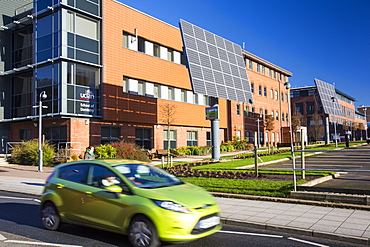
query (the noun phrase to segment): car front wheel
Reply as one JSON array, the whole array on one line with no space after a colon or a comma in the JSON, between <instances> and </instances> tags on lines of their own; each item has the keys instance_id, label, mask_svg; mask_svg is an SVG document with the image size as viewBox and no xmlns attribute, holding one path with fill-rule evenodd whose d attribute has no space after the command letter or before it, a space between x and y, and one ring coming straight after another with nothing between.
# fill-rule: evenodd
<instances>
[{"instance_id":1,"label":"car front wheel","mask_svg":"<svg viewBox=\"0 0 370 247\"><path fill-rule=\"evenodd\" d=\"M60 224L60 217L55 206L51 203L49 202L45 204L41 212L42 223L45 228L49 230L56 230L59 228Z\"/></svg>"},{"instance_id":2,"label":"car front wheel","mask_svg":"<svg viewBox=\"0 0 370 247\"><path fill-rule=\"evenodd\" d=\"M160 243L157 232L153 224L147 217L143 216L137 216L132 219L132 220L129 227L129 239L132 245L136 247L154 247L159 246Z\"/></svg>"}]
</instances>

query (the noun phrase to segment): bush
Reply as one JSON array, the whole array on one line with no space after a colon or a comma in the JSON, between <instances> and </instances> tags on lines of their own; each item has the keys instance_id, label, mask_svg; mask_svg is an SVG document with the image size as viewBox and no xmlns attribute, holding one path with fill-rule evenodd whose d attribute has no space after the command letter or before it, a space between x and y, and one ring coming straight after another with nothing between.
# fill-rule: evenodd
<instances>
[{"instance_id":1,"label":"bush","mask_svg":"<svg viewBox=\"0 0 370 247\"><path fill-rule=\"evenodd\" d=\"M96 158L100 159L105 158L115 158L117 152L116 148L109 144L102 145L102 144L98 147L96 147L94 153Z\"/></svg>"},{"instance_id":2,"label":"bush","mask_svg":"<svg viewBox=\"0 0 370 247\"><path fill-rule=\"evenodd\" d=\"M15 146L12 151L11 162L16 163L14 164L29 165L38 165L39 158L38 155L38 142L37 138L32 140L28 141ZM43 165L46 166L51 164L55 153L54 147L55 146L51 145L47 140L42 147L43 153Z\"/></svg>"},{"instance_id":3,"label":"bush","mask_svg":"<svg viewBox=\"0 0 370 247\"><path fill-rule=\"evenodd\" d=\"M112 147L114 147L117 151L116 157L119 158L137 160L146 162L150 162L150 160L146 152L143 152L143 150L137 144L133 143L128 143L122 140L123 141L114 142L112 143Z\"/></svg>"}]
</instances>

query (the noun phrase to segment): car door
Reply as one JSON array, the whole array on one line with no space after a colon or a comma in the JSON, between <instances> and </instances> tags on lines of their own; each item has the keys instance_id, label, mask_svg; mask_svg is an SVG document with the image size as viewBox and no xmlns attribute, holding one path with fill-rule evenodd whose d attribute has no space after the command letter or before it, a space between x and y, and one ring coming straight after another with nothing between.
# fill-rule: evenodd
<instances>
[{"instance_id":1,"label":"car door","mask_svg":"<svg viewBox=\"0 0 370 247\"><path fill-rule=\"evenodd\" d=\"M112 170L106 167L99 165L91 165L88 177L89 188L84 192L83 203L81 209L81 217L85 223L102 227L114 229L116 230L122 228L125 215L133 195L129 193L116 193L109 190L103 184L102 180L110 176L114 176L119 183L118 186L127 188L127 187L119 176Z\"/></svg>"},{"instance_id":2,"label":"car door","mask_svg":"<svg viewBox=\"0 0 370 247\"><path fill-rule=\"evenodd\" d=\"M63 202L59 210L64 213L67 219L75 221L79 221L81 209L83 202L83 196L87 186L87 177L89 169L89 164L73 164L61 167L58 176L59 178L57 184L56 184L58 196L60 197Z\"/></svg>"}]
</instances>

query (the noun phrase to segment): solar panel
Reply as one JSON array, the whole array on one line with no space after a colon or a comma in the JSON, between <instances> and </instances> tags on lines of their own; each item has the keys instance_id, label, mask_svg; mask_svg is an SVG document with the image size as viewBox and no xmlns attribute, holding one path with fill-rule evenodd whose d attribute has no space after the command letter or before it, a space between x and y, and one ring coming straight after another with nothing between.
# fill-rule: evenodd
<instances>
[{"instance_id":1,"label":"solar panel","mask_svg":"<svg viewBox=\"0 0 370 247\"><path fill-rule=\"evenodd\" d=\"M337 99L334 85L325 82L318 79L315 79L314 81L316 85L319 95L320 99L322 103L324 112L327 114L342 116L342 113L338 100L332 100L336 97Z\"/></svg>"},{"instance_id":2,"label":"solar panel","mask_svg":"<svg viewBox=\"0 0 370 247\"><path fill-rule=\"evenodd\" d=\"M188 66L194 92L218 98L222 98L240 102L253 103L253 99L242 53L242 50L240 46L232 42L214 34L183 20L180 20L180 27L185 49Z\"/></svg>"}]
</instances>

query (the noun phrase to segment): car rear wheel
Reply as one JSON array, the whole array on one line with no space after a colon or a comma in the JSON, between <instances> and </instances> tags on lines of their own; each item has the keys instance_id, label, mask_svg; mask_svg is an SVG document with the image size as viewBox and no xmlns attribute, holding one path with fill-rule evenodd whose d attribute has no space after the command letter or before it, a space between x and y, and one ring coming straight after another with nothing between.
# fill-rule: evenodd
<instances>
[{"instance_id":1,"label":"car rear wheel","mask_svg":"<svg viewBox=\"0 0 370 247\"><path fill-rule=\"evenodd\" d=\"M154 247L159 246L160 243L157 232L153 224L147 217L143 216L137 216L132 219L132 220L129 227L129 239L132 245L136 247Z\"/></svg>"},{"instance_id":2,"label":"car rear wheel","mask_svg":"<svg viewBox=\"0 0 370 247\"><path fill-rule=\"evenodd\" d=\"M45 228L49 230L57 230L59 227L61 223L60 221L60 217L58 213L56 208L53 203L51 203L49 202L45 204L41 212L42 223Z\"/></svg>"}]
</instances>

